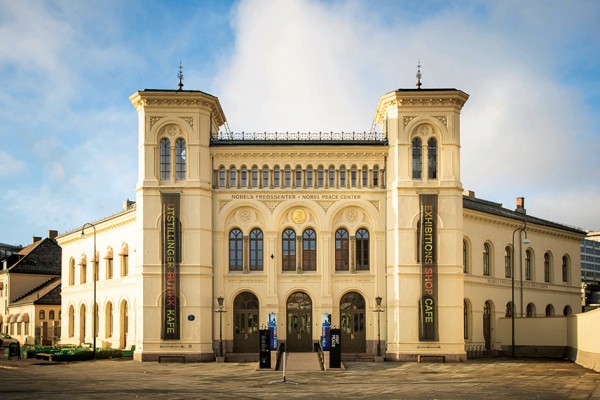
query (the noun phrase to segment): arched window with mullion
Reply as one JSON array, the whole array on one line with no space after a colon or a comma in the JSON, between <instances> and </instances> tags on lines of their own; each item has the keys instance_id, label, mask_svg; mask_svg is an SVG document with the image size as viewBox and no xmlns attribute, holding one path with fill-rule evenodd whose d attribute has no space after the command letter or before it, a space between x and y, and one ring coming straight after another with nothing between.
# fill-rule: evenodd
<instances>
[{"instance_id":1,"label":"arched window with mullion","mask_svg":"<svg viewBox=\"0 0 600 400\"><path fill-rule=\"evenodd\" d=\"M422 141L418 138L414 138L412 141L412 179L422 179Z\"/></svg>"},{"instance_id":2,"label":"arched window with mullion","mask_svg":"<svg viewBox=\"0 0 600 400\"><path fill-rule=\"evenodd\" d=\"M335 236L335 267L336 271L349 271L349 235L347 229L341 228L336 231Z\"/></svg>"},{"instance_id":3,"label":"arched window with mullion","mask_svg":"<svg viewBox=\"0 0 600 400\"><path fill-rule=\"evenodd\" d=\"M340 187L345 188L347 184L346 181L346 167L343 165L341 165L339 170L340 178Z\"/></svg>"},{"instance_id":4,"label":"arched window with mullion","mask_svg":"<svg viewBox=\"0 0 600 400\"><path fill-rule=\"evenodd\" d=\"M356 236L356 270L362 270L364 271L369 270L369 233L366 229L362 228L357 231Z\"/></svg>"},{"instance_id":5,"label":"arched window with mullion","mask_svg":"<svg viewBox=\"0 0 600 400\"><path fill-rule=\"evenodd\" d=\"M429 139L427 144L428 156L428 179L437 179L437 141L433 138Z\"/></svg>"},{"instance_id":6,"label":"arched window with mullion","mask_svg":"<svg viewBox=\"0 0 600 400\"><path fill-rule=\"evenodd\" d=\"M186 143L184 139L178 139L176 142L175 156L176 156L175 160L176 164L176 180L182 180L186 179Z\"/></svg>"},{"instance_id":7,"label":"arched window with mullion","mask_svg":"<svg viewBox=\"0 0 600 400\"><path fill-rule=\"evenodd\" d=\"M160 180L169 180L171 177L171 154L170 141L166 138L161 140L160 145Z\"/></svg>"},{"instance_id":8,"label":"arched window with mullion","mask_svg":"<svg viewBox=\"0 0 600 400\"><path fill-rule=\"evenodd\" d=\"M263 234L260 229L256 228L250 232L250 271L263 271Z\"/></svg>"},{"instance_id":9,"label":"arched window with mullion","mask_svg":"<svg viewBox=\"0 0 600 400\"><path fill-rule=\"evenodd\" d=\"M488 276L489 276L491 272L490 259L490 245L486 242L483 247L483 275Z\"/></svg>"},{"instance_id":10,"label":"arched window with mullion","mask_svg":"<svg viewBox=\"0 0 600 400\"><path fill-rule=\"evenodd\" d=\"M296 268L295 262L296 260L296 235L293 229L289 228L283 231L282 236L282 271L294 271Z\"/></svg>"},{"instance_id":11,"label":"arched window with mullion","mask_svg":"<svg viewBox=\"0 0 600 400\"><path fill-rule=\"evenodd\" d=\"M239 229L235 228L230 231L229 238L229 271L243 271L243 238L242 231Z\"/></svg>"},{"instance_id":12,"label":"arched window with mullion","mask_svg":"<svg viewBox=\"0 0 600 400\"><path fill-rule=\"evenodd\" d=\"M529 281L530 280L532 280L532 255L531 250L527 249L525 253L525 279Z\"/></svg>"},{"instance_id":13,"label":"arched window with mullion","mask_svg":"<svg viewBox=\"0 0 600 400\"><path fill-rule=\"evenodd\" d=\"M305 271L316 271L316 232L312 229L308 228L303 232L302 241L303 252L302 255L302 269Z\"/></svg>"},{"instance_id":14,"label":"arched window with mullion","mask_svg":"<svg viewBox=\"0 0 600 400\"><path fill-rule=\"evenodd\" d=\"M508 246L505 249L505 278L511 278L512 276L512 248Z\"/></svg>"}]
</instances>

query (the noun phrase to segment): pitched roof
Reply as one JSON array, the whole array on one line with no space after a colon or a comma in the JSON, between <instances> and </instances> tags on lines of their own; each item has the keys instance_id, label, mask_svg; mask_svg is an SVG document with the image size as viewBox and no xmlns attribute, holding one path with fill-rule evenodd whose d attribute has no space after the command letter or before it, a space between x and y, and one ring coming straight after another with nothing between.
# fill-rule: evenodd
<instances>
[{"instance_id":1,"label":"pitched roof","mask_svg":"<svg viewBox=\"0 0 600 400\"><path fill-rule=\"evenodd\" d=\"M9 264L8 269L10 273L40 274L61 275L61 257L62 249L54 239L47 238L36 242L24 248L16 254L18 258L14 257L12 265Z\"/></svg>"},{"instance_id":2,"label":"pitched roof","mask_svg":"<svg viewBox=\"0 0 600 400\"><path fill-rule=\"evenodd\" d=\"M61 277L54 277L45 282L10 304L12 306L22 304L36 304L59 305L61 304Z\"/></svg>"}]
</instances>

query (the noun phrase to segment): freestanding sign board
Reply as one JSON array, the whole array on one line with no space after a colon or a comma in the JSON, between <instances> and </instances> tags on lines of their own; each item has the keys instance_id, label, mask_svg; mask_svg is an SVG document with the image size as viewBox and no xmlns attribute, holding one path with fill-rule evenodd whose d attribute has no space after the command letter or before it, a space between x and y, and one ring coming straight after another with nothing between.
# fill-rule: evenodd
<instances>
[{"instance_id":1,"label":"freestanding sign board","mask_svg":"<svg viewBox=\"0 0 600 400\"><path fill-rule=\"evenodd\" d=\"M259 369L271 369L271 360L270 351L271 353L270 333L269 329L260 329L259 332L259 338L260 342L259 347L260 354L259 355Z\"/></svg>"},{"instance_id":2,"label":"freestanding sign board","mask_svg":"<svg viewBox=\"0 0 600 400\"><path fill-rule=\"evenodd\" d=\"M330 368L341 368L341 330L338 328L330 329Z\"/></svg>"}]
</instances>

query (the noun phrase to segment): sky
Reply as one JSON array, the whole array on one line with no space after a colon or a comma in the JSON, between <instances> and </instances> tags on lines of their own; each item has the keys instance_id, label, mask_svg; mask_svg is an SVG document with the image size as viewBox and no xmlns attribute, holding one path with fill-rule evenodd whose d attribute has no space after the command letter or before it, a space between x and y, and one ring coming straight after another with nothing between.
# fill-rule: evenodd
<instances>
[{"instance_id":1,"label":"sky","mask_svg":"<svg viewBox=\"0 0 600 400\"><path fill-rule=\"evenodd\" d=\"M596 0L412 1L395 0L334 1L298 0L178 1L108 0L102 1L0 0L0 243L27 245L33 236L46 237L49 229L65 232L120 211L124 199L134 199L137 174L137 114L128 97L142 89L177 89L178 64L183 65L184 89L203 91L219 97L231 131L369 131L380 96L399 88L415 88L416 64L421 62L423 88L457 88L471 95L461 114L461 169L463 188L514 210L516 197L522 196L529 215L588 230L600 230L600 4Z\"/></svg>"}]
</instances>

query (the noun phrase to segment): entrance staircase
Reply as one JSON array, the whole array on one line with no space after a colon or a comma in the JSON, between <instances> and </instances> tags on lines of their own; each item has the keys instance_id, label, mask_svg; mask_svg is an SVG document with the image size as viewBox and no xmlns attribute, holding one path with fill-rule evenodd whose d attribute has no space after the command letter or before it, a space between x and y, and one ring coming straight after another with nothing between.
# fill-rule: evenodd
<instances>
[{"instance_id":1,"label":"entrance staircase","mask_svg":"<svg viewBox=\"0 0 600 400\"><path fill-rule=\"evenodd\" d=\"M321 371L321 365L319 359L319 354L315 352L292 352L287 354L286 370L291 371Z\"/></svg>"}]
</instances>

